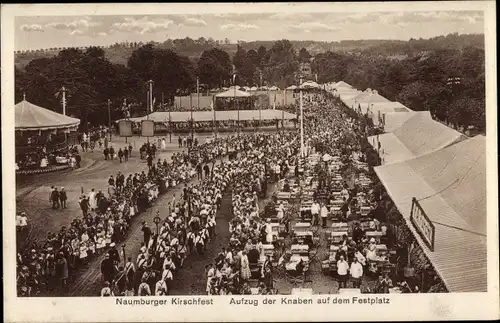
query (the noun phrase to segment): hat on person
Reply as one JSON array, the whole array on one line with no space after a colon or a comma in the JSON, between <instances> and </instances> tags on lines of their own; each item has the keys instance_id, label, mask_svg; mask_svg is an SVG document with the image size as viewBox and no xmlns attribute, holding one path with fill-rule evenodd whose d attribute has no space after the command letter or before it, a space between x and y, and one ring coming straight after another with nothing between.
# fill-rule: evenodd
<instances>
[{"instance_id":1,"label":"hat on person","mask_svg":"<svg viewBox=\"0 0 500 323\"><path fill-rule=\"evenodd\" d=\"M140 250L142 253L146 252L147 248L144 246L143 245L140 249Z\"/></svg>"},{"instance_id":2,"label":"hat on person","mask_svg":"<svg viewBox=\"0 0 500 323\"><path fill-rule=\"evenodd\" d=\"M113 242L110 244L110 247L115 247L116 244Z\"/></svg>"},{"instance_id":3,"label":"hat on person","mask_svg":"<svg viewBox=\"0 0 500 323\"><path fill-rule=\"evenodd\" d=\"M369 243L375 243L375 241L376 243L375 238L372 237L369 241Z\"/></svg>"}]
</instances>

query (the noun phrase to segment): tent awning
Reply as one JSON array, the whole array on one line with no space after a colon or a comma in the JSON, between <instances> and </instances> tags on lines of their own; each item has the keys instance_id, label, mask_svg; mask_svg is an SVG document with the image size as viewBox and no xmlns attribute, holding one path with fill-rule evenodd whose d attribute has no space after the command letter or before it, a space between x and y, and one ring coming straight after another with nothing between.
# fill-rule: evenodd
<instances>
[{"instance_id":1,"label":"tent awning","mask_svg":"<svg viewBox=\"0 0 500 323\"><path fill-rule=\"evenodd\" d=\"M80 123L80 119L73 118L38 106L24 100L15 105L15 130L42 130L65 129L77 127Z\"/></svg>"},{"instance_id":2,"label":"tent awning","mask_svg":"<svg viewBox=\"0 0 500 323\"><path fill-rule=\"evenodd\" d=\"M304 82L304 83L300 85L300 88L319 88L320 86L319 84L313 81L308 81Z\"/></svg>"},{"instance_id":3,"label":"tent awning","mask_svg":"<svg viewBox=\"0 0 500 323\"><path fill-rule=\"evenodd\" d=\"M239 89L235 89L233 88L215 95L215 97L220 98L231 98L238 97L236 98L245 97L249 97L252 95L248 93L240 90Z\"/></svg>"},{"instance_id":4,"label":"tent awning","mask_svg":"<svg viewBox=\"0 0 500 323\"><path fill-rule=\"evenodd\" d=\"M487 290L486 218L486 148L484 136L477 136L426 155L399 163L375 167L375 171L417 240L450 292L483 292ZM427 246L410 220L413 197L417 200L425 213L435 227L434 244L434 252Z\"/></svg>"},{"instance_id":5,"label":"tent awning","mask_svg":"<svg viewBox=\"0 0 500 323\"><path fill-rule=\"evenodd\" d=\"M281 120L282 118L285 120L292 120L298 117L294 114L278 110L264 109L266 110L239 110L239 121L264 120ZM155 112L143 117L134 118L128 119L134 122L140 122L143 120L152 120L159 123L170 122L188 122L191 118L191 111L177 111L175 112ZM214 116L216 121L234 121L238 120L238 110L232 110L230 111L205 111L193 111L192 116L195 122L209 122L214 120Z\"/></svg>"},{"instance_id":6,"label":"tent awning","mask_svg":"<svg viewBox=\"0 0 500 323\"><path fill-rule=\"evenodd\" d=\"M409 119L393 132L371 137L367 140L375 147L378 147L377 137L381 144L381 157L384 164L390 164L422 156L446 147L468 138L459 132L433 120L428 114L414 114Z\"/></svg>"}]
</instances>

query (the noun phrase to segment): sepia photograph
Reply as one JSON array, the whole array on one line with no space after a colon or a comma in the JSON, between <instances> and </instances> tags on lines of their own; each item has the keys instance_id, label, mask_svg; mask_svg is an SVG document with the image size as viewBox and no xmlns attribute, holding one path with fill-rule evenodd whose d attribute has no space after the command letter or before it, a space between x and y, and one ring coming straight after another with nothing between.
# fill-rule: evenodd
<instances>
[{"instance_id":1,"label":"sepia photograph","mask_svg":"<svg viewBox=\"0 0 500 323\"><path fill-rule=\"evenodd\" d=\"M54 303L70 298L113 299L111 307L154 305L164 301L185 311L213 305L221 295L230 309L262 305L262 299L289 308L325 303L378 306L403 297L498 292L498 256L498 246L487 241L498 240L498 220L496 192L497 168L488 157L496 158L496 106L489 106L497 91L487 93L487 75L497 71L488 67L487 51L495 48L486 41L485 9L452 10L452 5L397 10L375 11L370 3L349 10L340 3L329 4L332 9L315 11L310 5L277 4L259 13L259 3L250 11L232 9L249 5L242 3L202 12L209 4L157 5L158 10L121 10L94 11L74 9L68 13L46 10L41 14L23 14L22 6L12 17L10 59L1 62L14 72L2 97L11 96L8 106L2 101L2 155L14 163L3 161L4 190L9 190L13 208L6 212L4 195L4 230L12 231L5 279L15 283L14 300L52 299Z\"/></svg>"}]
</instances>

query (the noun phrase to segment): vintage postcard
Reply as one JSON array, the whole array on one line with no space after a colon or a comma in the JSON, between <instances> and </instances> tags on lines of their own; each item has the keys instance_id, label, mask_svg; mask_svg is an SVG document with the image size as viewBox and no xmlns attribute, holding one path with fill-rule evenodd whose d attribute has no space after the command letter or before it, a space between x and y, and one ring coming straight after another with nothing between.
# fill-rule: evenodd
<instances>
[{"instance_id":1,"label":"vintage postcard","mask_svg":"<svg viewBox=\"0 0 500 323\"><path fill-rule=\"evenodd\" d=\"M4 304L6 322L37 322L342 321L499 319L497 95L496 64L496 7L493 1L322 3L59 4L5 5L1 7L2 168Z\"/></svg>"}]
</instances>

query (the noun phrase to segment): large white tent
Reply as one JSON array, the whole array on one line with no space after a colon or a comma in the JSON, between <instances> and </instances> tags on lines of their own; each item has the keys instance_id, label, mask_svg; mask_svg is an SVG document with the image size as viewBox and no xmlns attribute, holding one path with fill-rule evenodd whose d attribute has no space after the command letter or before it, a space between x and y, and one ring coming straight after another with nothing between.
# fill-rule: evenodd
<instances>
[{"instance_id":1,"label":"large white tent","mask_svg":"<svg viewBox=\"0 0 500 323\"><path fill-rule=\"evenodd\" d=\"M80 120L41 107L24 100L15 105L15 131L22 130L22 131L33 130L48 130L63 129L76 130L80 122Z\"/></svg>"},{"instance_id":2,"label":"large white tent","mask_svg":"<svg viewBox=\"0 0 500 323\"><path fill-rule=\"evenodd\" d=\"M480 135L417 158L389 165L375 167L375 171L422 248L450 292L485 292L487 288L486 222L486 138ZM410 221L414 197L416 199L435 228L434 241L434 250L428 247Z\"/></svg>"},{"instance_id":3,"label":"large white tent","mask_svg":"<svg viewBox=\"0 0 500 323\"><path fill-rule=\"evenodd\" d=\"M390 164L415 158L438 150L468 138L463 134L440 123L434 120L427 114L415 114L393 132L369 137L368 141L376 150L380 146L380 154L383 164Z\"/></svg>"}]
</instances>

